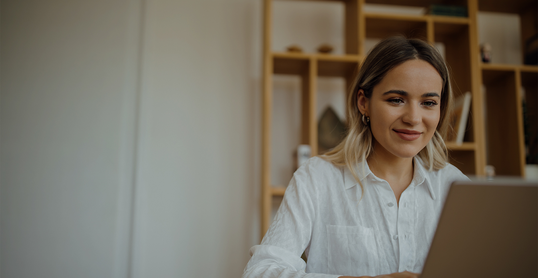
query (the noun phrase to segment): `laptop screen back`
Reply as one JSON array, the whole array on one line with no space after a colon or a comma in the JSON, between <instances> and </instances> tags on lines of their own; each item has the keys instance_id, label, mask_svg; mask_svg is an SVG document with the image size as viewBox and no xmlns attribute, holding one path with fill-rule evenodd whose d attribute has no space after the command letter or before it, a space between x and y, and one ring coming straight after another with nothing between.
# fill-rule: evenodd
<instances>
[{"instance_id":1,"label":"laptop screen back","mask_svg":"<svg viewBox=\"0 0 538 278\"><path fill-rule=\"evenodd\" d=\"M421 278L465 277L538 277L538 183L506 179L508 180L459 182L453 184L448 194L430 250L422 273Z\"/></svg>"}]
</instances>

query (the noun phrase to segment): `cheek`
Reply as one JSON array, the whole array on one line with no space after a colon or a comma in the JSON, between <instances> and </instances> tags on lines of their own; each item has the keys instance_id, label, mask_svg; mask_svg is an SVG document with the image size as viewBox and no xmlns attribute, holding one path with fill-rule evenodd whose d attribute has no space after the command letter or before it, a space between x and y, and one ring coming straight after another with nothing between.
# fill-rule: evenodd
<instances>
[{"instance_id":1,"label":"cheek","mask_svg":"<svg viewBox=\"0 0 538 278\"><path fill-rule=\"evenodd\" d=\"M377 126L386 126L391 125L398 120L401 116L397 109L387 109L387 107L379 106L381 107L374 107L374 109L371 109L371 121L375 122L376 127Z\"/></svg>"},{"instance_id":2,"label":"cheek","mask_svg":"<svg viewBox=\"0 0 538 278\"><path fill-rule=\"evenodd\" d=\"M384 110L385 111L375 110L378 112L372 114L370 120L370 126L372 134L376 140L383 140L382 138L386 137L390 131L394 124L398 119L398 115L396 115L390 111Z\"/></svg>"},{"instance_id":3,"label":"cheek","mask_svg":"<svg viewBox=\"0 0 538 278\"><path fill-rule=\"evenodd\" d=\"M430 132L434 132L439 124L440 118L440 112L436 112L438 113L433 113L432 115L428 115L430 116L424 118L424 121L429 129L432 131Z\"/></svg>"}]
</instances>

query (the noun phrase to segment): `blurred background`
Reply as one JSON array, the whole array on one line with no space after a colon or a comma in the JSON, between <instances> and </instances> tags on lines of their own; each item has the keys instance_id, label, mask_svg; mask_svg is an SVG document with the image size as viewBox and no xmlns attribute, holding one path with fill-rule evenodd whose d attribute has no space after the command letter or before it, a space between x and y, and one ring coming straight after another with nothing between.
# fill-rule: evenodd
<instances>
[{"instance_id":1,"label":"blurred background","mask_svg":"<svg viewBox=\"0 0 538 278\"><path fill-rule=\"evenodd\" d=\"M0 0L0 278L29 277L240 277L249 257L249 247L260 242L260 186L262 34L263 0ZM292 42L304 46L309 52L321 43L333 43L336 52L341 51L344 32L339 20L343 9L309 4L308 18L297 16L305 9L292 6L275 8L273 48L282 51ZM517 16L482 13L479 18L480 34L490 43L497 63L520 63L520 42ZM280 137L272 148L286 150L289 156L273 158L281 167L272 178L286 185L294 168L290 163L296 134L279 127L275 120L275 136ZM283 105L276 118L295 118L294 103L299 102L294 95L280 94L279 90L297 86L296 79L275 78L275 102ZM341 80L320 80L320 91L346 91ZM342 108L343 95L328 96L320 101L319 114L328 103ZM326 22L309 31L299 31L320 20ZM343 117L343 109L337 108L337 113ZM294 38L290 34L303 34Z\"/></svg>"}]
</instances>

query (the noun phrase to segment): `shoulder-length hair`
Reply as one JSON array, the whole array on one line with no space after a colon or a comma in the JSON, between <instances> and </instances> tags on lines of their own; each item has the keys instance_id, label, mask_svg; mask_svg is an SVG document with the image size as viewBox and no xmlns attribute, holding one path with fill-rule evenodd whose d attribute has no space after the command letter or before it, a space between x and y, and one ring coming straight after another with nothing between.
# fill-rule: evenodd
<instances>
[{"instance_id":1,"label":"shoulder-length hair","mask_svg":"<svg viewBox=\"0 0 538 278\"><path fill-rule=\"evenodd\" d=\"M362 64L348 97L347 108L348 131L343 141L332 150L320 157L338 166L346 166L363 189L355 167L358 162L365 162L373 150L373 136L368 126L361 119L362 115L358 108L358 91L362 89L366 98L371 98L373 89L385 76L393 68L409 60L419 59L427 62L435 68L441 77L443 82L440 105L440 121L432 138L425 148L420 151L417 155L424 166L431 171L441 169L447 164L448 152L443 138L449 126L447 113L452 101L452 95L449 72L443 58L435 48L426 42L418 39L407 39L403 37L391 37L382 41L373 48Z\"/></svg>"}]
</instances>

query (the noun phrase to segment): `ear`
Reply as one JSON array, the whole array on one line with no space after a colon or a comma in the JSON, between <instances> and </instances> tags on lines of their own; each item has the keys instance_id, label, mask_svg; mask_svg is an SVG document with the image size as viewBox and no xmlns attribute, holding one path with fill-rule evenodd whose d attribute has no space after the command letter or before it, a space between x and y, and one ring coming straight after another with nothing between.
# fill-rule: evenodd
<instances>
[{"instance_id":1,"label":"ear","mask_svg":"<svg viewBox=\"0 0 538 278\"><path fill-rule=\"evenodd\" d=\"M368 110L369 104L369 100L365 95L363 90L361 88L357 93L358 95L357 100L357 104L358 108L362 115L369 116L369 108Z\"/></svg>"}]
</instances>

